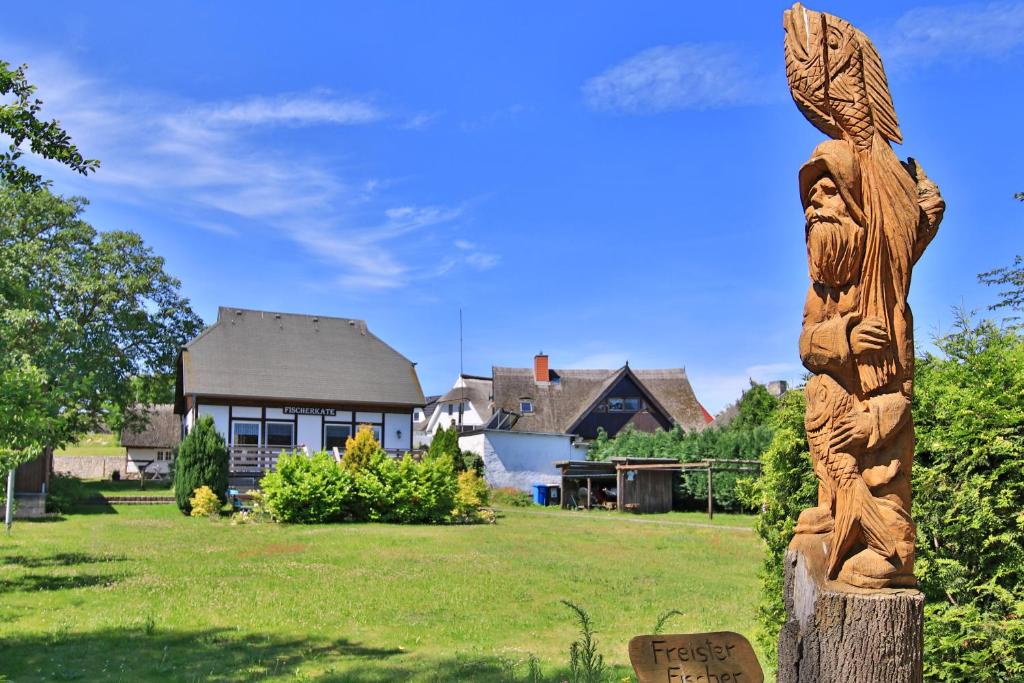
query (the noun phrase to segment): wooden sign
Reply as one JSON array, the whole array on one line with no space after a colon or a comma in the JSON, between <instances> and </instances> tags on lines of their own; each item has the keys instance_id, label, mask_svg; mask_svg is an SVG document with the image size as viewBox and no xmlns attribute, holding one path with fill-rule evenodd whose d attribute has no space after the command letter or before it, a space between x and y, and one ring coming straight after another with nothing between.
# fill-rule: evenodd
<instances>
[{"instance_id":1,"label":"wooden sign","mask_svg":"<svg viewBox=\"0 0 1024 683\"><path fill-rule=\"evenodd\" d=\"M689 634L636 636L629 643L629 658L640 683L763 683L764 675L751 645L747 639L733 631Z\"/></svg>"}]
</instances>

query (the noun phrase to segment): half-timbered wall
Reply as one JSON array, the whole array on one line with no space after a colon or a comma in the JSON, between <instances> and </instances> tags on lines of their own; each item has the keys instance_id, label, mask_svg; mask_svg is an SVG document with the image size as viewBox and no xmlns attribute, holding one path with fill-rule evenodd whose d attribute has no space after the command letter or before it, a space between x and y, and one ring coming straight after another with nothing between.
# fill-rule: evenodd
<instances>
[{"instance_id":1,"label":"half-timbered wall","mask_svg":"<svg viewBox=\"0 0 1024 683\"><path fill-rule=\"evenodd\" d=\"M216 428L229 446L235 443L238 433L252 434L260 446L270 445L268 436L275 425L290 430L294 442L287 445L298 447L304 446L313 451L325 449L325 436L328 426L336 427L331 434L353 434L361 425L369 425L387 451L406 451L412 449L412 410L407 408L390 408L350 405L327 406L291 402L286 405L282 402L235 401L227 402L199 397L183 419L186 429L190 429L198 416L208 415L212 417ZM295 414L285 408L307 409L320 414Z\"/></svg>"}]
</instances>

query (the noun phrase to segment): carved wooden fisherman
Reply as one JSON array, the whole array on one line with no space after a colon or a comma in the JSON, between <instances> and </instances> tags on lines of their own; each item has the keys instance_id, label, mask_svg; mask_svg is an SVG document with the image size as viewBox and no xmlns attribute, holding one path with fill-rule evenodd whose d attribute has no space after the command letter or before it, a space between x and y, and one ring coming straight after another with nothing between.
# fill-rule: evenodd
<instances>
[{"instance_id":1,"label":"carved wooden fisherman","mask_svg":"<svg viewBox=\"0 0 1024 683\"><path fill-rule=\"evenodd\" d=\"M815 472L820 481L818 506L801 513L796 534L829 534L826 577L864 588L913 586L915 530L910 514L910 479L915 436L910 411L914 356L912 319L907 300L913 266L937 231L945 206L938 191L913 159L901 164L889 145L902 140L881 60L867 37L843 19L809 10L797 3L784 16L787 77L795 102L811 123L833 139L820 144L799 173L801 200L805 209L807 250L812 283L807 296L799 351L804 364L814 375L807 385L806 429Z\"/></svg>"}]
</instances>

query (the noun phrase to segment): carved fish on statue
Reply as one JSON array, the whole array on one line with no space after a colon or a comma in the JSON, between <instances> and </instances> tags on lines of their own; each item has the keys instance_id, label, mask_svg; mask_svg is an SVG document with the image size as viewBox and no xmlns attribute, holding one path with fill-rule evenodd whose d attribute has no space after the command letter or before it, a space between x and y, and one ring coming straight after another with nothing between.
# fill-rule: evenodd
<instances>
[{"instance_id":1,"label":"carved fish on statue","mask_svg":"<svg viewBox=\"0 0 1024 683\"><path fill-rule=\"evenodd\" d=\"M815 472L826 488L830 506L834 507L834 533L827 560L827 576L832 579L837 578L844 557L861 536L867 546L886 559L896 555L895 542L862 475L856 459L852 454L830 448L829 441L840 419L854 409L854 399L829 375L814 375L805 386L808 408L805 417L805 427Z\"/></svg>"},{"instance_id":2,"label":"carved fish on statue","mask_svg":"<svg viewBox=\"0 0 1024 683\"><path fill-rule=\"evenodd\" d=\"M798 3L784 13L786 71L792 95L798 107L808 120L829 137L849 140L860 150L871 148L876 134L888 142L902 143L902 138L882 62L876 49L863 33L841 18L808 9Z\"/></svg>"}]
</instances>

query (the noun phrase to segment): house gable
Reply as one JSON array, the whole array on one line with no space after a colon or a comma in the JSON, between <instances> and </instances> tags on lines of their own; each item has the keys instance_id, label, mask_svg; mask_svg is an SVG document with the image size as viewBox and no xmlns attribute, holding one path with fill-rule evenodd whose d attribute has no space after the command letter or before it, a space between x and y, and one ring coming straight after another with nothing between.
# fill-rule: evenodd
<instances>
[{"instance_id":1,"label":"house gable","mask_svg":"<svg viewBox=\"0 0 1024 683\"><path fill-rule=\"evenodd\" d=\"M641 431L652 432L659 428L667 430L672 427L673 421L667 412L627 366L618 375L575 421L567 431L586 439L596 438L599 428L603 428L612 438L628 424Z\"/></svg>"}]
</instances>

